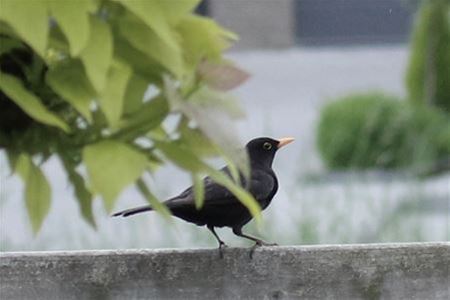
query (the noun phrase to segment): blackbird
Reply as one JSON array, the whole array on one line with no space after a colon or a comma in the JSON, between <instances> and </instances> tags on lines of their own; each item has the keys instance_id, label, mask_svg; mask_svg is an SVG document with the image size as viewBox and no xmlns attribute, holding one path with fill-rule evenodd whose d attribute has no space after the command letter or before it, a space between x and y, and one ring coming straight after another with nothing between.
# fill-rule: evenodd
<instances>
[{"instance_id":1,"label":"blackbird","mask_svg":"<svg viewBox=\"0 0 450 300\"><path fill-rule=\"evenodd\" d=\"M222 248L226 246L215 231L214 227L230 227L235 235L251 240L255 242L254 248L258 246L267 245L277 245L265 242L262 240L246 234L242 233L242 227L252 219L252 216L247 208L227 189L221 185L215 182L209 177L205 177L204 182L204 205L199 209L196 208L195 203L193 187L190 187L177 196L165 201L165 204L173 215L184 220L195 224L199 226L205 226L210 230L217 240L219 244L220 254L222 257ZM250 183L241 175L241 183L253 196L263 209L267 208L278 189L278 183L277 178L272 168L272 164L276 151L294 140L293 138L272 139L272 138L263 137L251 140L246 146L250 163ZM140 213L153 210L152 207L147 205L118 212L112 215L126 217ZM231 174L227 166L220 170L229 175Z\"/></svg>"}]
</instances>

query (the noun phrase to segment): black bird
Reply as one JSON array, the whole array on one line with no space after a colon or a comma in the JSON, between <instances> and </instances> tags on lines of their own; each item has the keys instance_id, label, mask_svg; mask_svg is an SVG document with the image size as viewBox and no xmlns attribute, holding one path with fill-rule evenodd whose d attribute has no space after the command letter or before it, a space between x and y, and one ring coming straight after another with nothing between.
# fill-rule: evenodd
<instances>
[{"instance_id":1,"label":"black bird","mask_svg":"<svg viewBox=\"0 0 450 300\"><path fill-rule=\"evenodd\" d=\"M242 227L250 221L252 217L247 208L227 189L221 185L216 183L211 178L207 177L204 180L205 193L203 206L198 210L195 206L193 187L190 187L177 196L170 199L164 202L174 216L178 217L186 221L191 222L199 226L206 226L214 235L218 242L221 256L222 256L222 248L226 246L215 231L214 227L230 227L235 235L255 241L255 246L268 245L274 245L263 241L260 239L247 235L242 232ZM271 138L264 137L251 140L246 146L249 158L251 175L249 185L242 176L242 183L254 197L261 207L263 209L267 208L278 189L278 183L277 178L272 168L272 163L277 150L294 140L293 138L284 138L277 140ZM147 205L118 212L112 215L125 217L144 212L153 210L152 207ZM230 175L229 167L224 167L222 171Z\"/></svg>"}]
</instances>

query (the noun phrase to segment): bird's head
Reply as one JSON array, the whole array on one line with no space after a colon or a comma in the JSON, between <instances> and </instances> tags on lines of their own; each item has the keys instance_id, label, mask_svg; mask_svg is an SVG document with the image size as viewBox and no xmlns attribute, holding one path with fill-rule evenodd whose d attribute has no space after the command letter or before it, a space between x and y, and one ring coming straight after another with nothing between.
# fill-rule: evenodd
<instances>
[{"instance_id":1,"label":"bird's head","mask_svg":"<svg viewBox=\"0 0 450 300\"><path fill-rule=\"evenodd\" d=\"M277 150L295 140L290 137L278 139L274 139L266 137L263 137L254 139L247 143L246 147L249 157L251 165L257 165L267 167L271 167L275 154Z\"/></svg>"}]
</instances>

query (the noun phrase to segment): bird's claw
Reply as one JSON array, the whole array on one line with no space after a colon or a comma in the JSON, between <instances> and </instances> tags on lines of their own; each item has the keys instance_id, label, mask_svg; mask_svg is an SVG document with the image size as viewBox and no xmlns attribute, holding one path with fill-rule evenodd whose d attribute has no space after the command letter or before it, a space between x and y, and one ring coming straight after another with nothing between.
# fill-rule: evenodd
<instances>
[{"instance_id":1,"label":"bird's claw","mask_svg":"<svg viewBox=\"0 0 450 300\"><path fill-rule=\"evenodd\" d=\"M228 247L225 243L221 242L219 245L218 250L219 248L219 256L222 260L224 257L224 249Z\"/></svg>"},{"instance_id":2,"label":"bird's claw","mask_svg":"<svg viewBox=\"0 0 450 300\"><path fill-rule=\"evenodd\" d=\"M278 246L278 244L276 243L269 243L261 240L257 240L253 246L251 247L250 252L250 259L253 259L253 256L255 251L258 247L265 246Z\"/></svg>"},{"instance_id":3,"label":"bird's claw","mask_svg":"<svg viewBox=\"0 0 450 300\"><path fill-rule=\"evenodd\" d=\"M256 245L257 244L260 246L280 246L276 243L270 243L262 241L259 241L259 244L257 241Z\"/></svg>"}]
</instances>

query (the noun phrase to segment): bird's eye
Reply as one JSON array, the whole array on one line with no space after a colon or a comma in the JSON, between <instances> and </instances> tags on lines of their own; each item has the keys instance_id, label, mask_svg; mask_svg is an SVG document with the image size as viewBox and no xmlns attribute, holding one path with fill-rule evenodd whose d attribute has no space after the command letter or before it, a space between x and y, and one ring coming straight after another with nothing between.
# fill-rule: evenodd
<instances>
[{"instance_id":1,"label":"bird's eye","mask_svg":"<svg viewBox=\"0 0 450 300\"><path fill-rule=\"evenodd\" d=\"M263 144L263 148L266 150L270 150L272 148L272 144L268 142L266 142Z\"/></svg>"}]
</instances>

